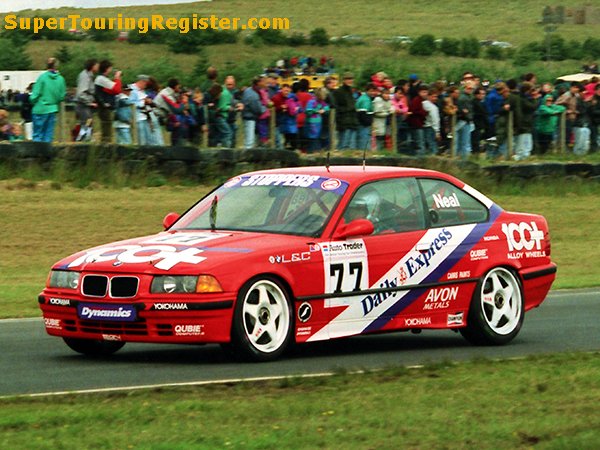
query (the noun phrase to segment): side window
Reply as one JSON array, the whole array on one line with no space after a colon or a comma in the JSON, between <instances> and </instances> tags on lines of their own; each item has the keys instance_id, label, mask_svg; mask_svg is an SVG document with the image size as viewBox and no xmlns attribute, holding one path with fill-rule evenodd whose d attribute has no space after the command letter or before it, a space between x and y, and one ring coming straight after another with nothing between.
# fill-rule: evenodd
<instances>
[{"instance_id":1,"label":"side window","mask_svg":"<svg viewBox=\"0 0 600 450\"><path fill-rule=\"evenodd\" d=\"M426 204L428 209L432 227L440 227L454 225L483 222L488 220L489 212L487 208L477 200L456 186L446 181L434 179L420 179L419 181L423 190Z\"/></svg>"},{"instance_id":2,"label":"side window","mask_svg":"<svg viewBox=\"0 0 600 450\"><path fill-rule=\"evenodd\" d=\"M417 181L413 178L397 178L369 183L360 187L354 195L343 216L346 223L359 218L365 218L373 222L375 229L374 234L382 234L425 229L425 219Z\"/></svg>"}]
</instances>

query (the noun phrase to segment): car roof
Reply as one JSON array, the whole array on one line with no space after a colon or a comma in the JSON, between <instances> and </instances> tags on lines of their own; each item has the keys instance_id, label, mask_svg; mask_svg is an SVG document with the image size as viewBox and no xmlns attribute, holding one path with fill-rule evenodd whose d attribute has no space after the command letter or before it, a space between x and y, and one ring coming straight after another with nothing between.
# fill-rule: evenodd
<instances>
[{"instance_id":1,"label":"car roof","mask_svg":"<svg viewBox=\"0 0 600 450\"><path fill-rule=\"evenodd\" d=\"M328 168L322 165L320 166L313 166L297 167L263 170L251 172L243 175L272 174L287 174L310 175L339 178L345 181L353 183L392 177L407 177L412 176L441 178L446 180L459 181L455 178L441 172L425 169L402 167L378 166L331 166Z\"/></svg>"}]
</instances>

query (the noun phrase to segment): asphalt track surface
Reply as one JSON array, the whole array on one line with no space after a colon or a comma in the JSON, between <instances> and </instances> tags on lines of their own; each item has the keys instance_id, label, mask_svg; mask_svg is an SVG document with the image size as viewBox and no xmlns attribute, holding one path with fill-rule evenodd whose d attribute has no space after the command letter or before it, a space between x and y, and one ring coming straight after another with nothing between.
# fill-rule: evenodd
<instances>
[{"instance_id":1,"label":"asphalt track surface","mask_svg":"<svg viewBox=\"0 0 600 450\"><path fill-rule=\"evenodd\" d=\"M0 340L2 347L0 362L0 396L52 393L208 382L213 381L276 377L381 368L400 365L411 366L447 360L469 360L482 357L500 359L569 351L600 351L600 291L596 290L553 291L540 307L527 313L522 330L514 341L503 347L475 347L468 344L460 334L450 331L425 331L420 334L402 333L356 337L299 346L279 361L268 363L239 363L232 360L216 345L194 346L139 344L128 344L116 354L102 359L86 357L73 352L60 339L46 335L41 319L8 320L0 321Z\"/></svg>"}]
</instances>

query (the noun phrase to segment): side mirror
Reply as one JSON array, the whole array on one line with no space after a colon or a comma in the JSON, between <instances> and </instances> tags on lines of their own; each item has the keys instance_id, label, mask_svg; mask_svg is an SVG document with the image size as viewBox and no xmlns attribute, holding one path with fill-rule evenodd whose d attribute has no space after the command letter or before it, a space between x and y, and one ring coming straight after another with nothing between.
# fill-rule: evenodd
<instances>
[{"instance_id":1,"label":"side mirror","mask_svg":"<svg viewBox=\"0 0 600 450\"><path fill-rule=\"evenodd\" d=\"M374 232L374 226L372 222L367 219L355 219L349 223L341 226L337 228L333 235L333 239L343 239L358 236L369 235Z\"/></svg>"},{"instance_id":2,"label":"side mirror","mask_svg":"<svg viewBox=\"0 0 600 450\"><path fill-rule=\"evenodd\" d=\"M180 217L180 215L174 212L171 212L166 215L163 220L163 226L165 230L168 230Z\"/></svg>"}]
</instances>

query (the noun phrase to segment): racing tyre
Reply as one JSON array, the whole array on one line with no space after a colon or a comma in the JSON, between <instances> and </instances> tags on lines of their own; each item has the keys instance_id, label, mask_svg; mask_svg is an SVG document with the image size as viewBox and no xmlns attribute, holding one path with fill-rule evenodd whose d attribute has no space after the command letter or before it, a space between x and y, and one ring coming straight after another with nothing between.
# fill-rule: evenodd
<instances>
[{"instance_id":1,"label":"racing tyre","mask_svg":"<svg viewBox=\"0 0 600 450\"><path fill-rule=\"evenodd\" d=\"M478 284L472 300L468 316L467 327L460 329L461 334L471 343L477 345L502 345L511 341L520 331L524 318L524 304L522 290L520 282L513 272L505 268L498 267L489 271Z\"/></svg>"},{"instance_id":2,"label":"racing tyre","mask_svg":"<svg viewBox=\"0 0 600 450\"><path fill-rule=\"evenodd\" d=\"M90 356L105 356L110 355L116 352L124 346L126 342L97 340L85 339L69 338L62 338L68 347L79 353Z\"/></svg>"},{"instance_id":3,"label":"racing tyre","mask_svg":"<svg viewBox=\"0 0 600 450\"><path fill-rule=\"evenodd\" d=\"M279 357L285 350L292 338L293 328L293 316L290 298L285 287L275 278L264 277L248 281L239 291L235 308L232 326L232 350L237 358L250 361L270 361Z\"/></svg>"}]
</instances>

